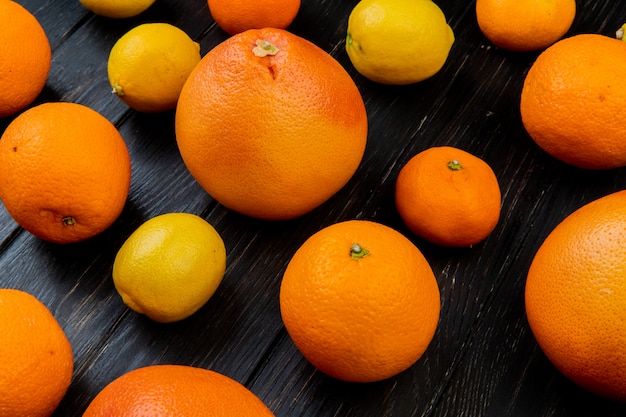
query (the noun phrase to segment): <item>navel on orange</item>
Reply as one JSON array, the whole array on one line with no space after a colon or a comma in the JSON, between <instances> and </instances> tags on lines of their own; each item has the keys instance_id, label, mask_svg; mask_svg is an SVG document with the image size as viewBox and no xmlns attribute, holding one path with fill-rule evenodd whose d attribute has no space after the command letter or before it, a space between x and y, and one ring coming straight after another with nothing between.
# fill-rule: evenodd
<instances>
[{"instance_id":1,"label":"navel on orange","mask_svg":"<svg viewBox=\"0 0 626 417\"><path fill-rule=\"evenodd\" d=\"M0 118L16 114L32 103L41 92L46 82L50 70L52 54L47 36L43 28L35 16L17 2L10 0L0 0L0 54L0 108Z\"/></svg>"},{"instance_id":2,"label":"navel on orange","mask_svg":"<svg viewBox=\"0 0 626 417\"><path fill-rule=\"evenodd\" d=\"M485 239L495 228L499 220L501 207L501 194L497 178L490 166L483 160L463 150L448 146L428 148L412 157L402 168L396 181L395 198L396 207L407 227L415 234L427 240L440 245L461 247L474 245Z\"/></svg>"},{"instance_id":3,"label":"navel on orange","mask_svg":"<svg viewBox=\"0 0 626 417\"><path fill-rule=\"evenodd\" d=\"M558 370L577 384L593 393L626 402L626 310L624 306L626 294L626 191L620 191L591 202L571 214L552 230L535 255L529 270L525 290L525 302L528 321L539 345Z\"/></svg>"},{"instance_id":4,"label":"navel on orange","mask_svg":"<svg viewBox=\"0 0 626 417\"><path fill-rule=\"evenodd\" d=\"M522 88L520 107L522 122L529 135L542 149L559 160L583 169L608 169L626 166L626 142L623 137L626 124L626 113L623 109L626 98L626 82L621 69L626 67L626 43L611 37L597 34L583 34L560 40L541 53L528 71Z\"/></svg>"},{"instance_id":5,"label":"navel on orange","mask_svg":"<svg viewBox=\"0 0 626 417\"><path fill-rule=\"evenodd\" d=\"M74 368L72 348L65 333L55 318L45 305L34 296L21 290L4 288L0 290L0 332L2 339L0 346L0 415L15 417L50 417L66 393L71 382Z\"/></svg>"},{"instance_id":6,"label":"navel on orange","mask_svg":"<svg viewBox=\"0 0 626 417\"><path fill-rule=\"evenodd\" d=\"M342 66L327 53L307 40L280 29L267 28L259 30L249 30L231 37L207 53L189 77L182 90L176 110L176 138L184 163L201 186L221 204L243 214L263 219L279 220L297 217L319 206L344 186L357 170L364 153L367 134L367 116L362 98L354 82Z\"/></svg>"},{"instance_id":7,"label":"navel on orange","mask_svg":"<svg viewBox=\"0 0 626 417\"><path fill-rule=\"evenodd\" d=\"M400 233L379 223L361 220L352 220L331 225L314 234L297 250L285 270L280 289L280 311L285 326L294 343L306 359L321 371L337 379L354 382L373 382L391 377L409 368L423 355L434 335L438 323L440 310L440 295L437 282L430 266L418 248Z\"/></svg>"},{"instance_id":8,"label":"navel on orange","mask_svg":"<svg viewBox=\"0 0 626 417\"><path fill-rule=\"evenodd\" d=\"M95 110L80 104L54 102L42 104L27 110L14 119L5 130L0 141L0 197L8 212L20 226L42 239L57 243L71 243L87 239L101 233L115 221L123 209L129 192L131 172L130 158L125 142L113 124Z\"/></svg>"},{"instance_id":9,"label":"navel on orange","mask_svg":"<svg viewBox=\"0 0 626 417\"><path fill-rule=\"evenodd\" d=\"M240 383L222 374L202 368L180 365L152 365L127 372L104 387L92 401L82 417L116 417L139 416L162 417L178 416L191 417L273 417L274 415L260 399Z\"/></svg>"}]
</instances>

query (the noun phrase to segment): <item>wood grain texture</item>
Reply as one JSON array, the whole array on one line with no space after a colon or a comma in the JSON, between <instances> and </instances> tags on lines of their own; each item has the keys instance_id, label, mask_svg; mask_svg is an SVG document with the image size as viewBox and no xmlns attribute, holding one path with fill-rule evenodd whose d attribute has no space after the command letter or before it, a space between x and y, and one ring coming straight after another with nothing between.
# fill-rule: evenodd
<instances>
[{"instance_id":1,"label":"wood grain texture","mask_svg":"<svg viewBox=\"0 0 626 417\"><path fill-rule=\"evenodd\" d=\"M64 246L45 243L19 228L0 205L0 286L26 289L45 303L55 315L73 343L76 367L72 385L54 416L80 416L95 394L114 378L137 367L159 363L180 363L217 370L243 383L265 401L278 417L518 416L523 417L625 416L626 406L585 393L559 374L539 349L526 323L523 296L526 273L535 251L555 225L584 203L626 187L626 171L587 172L570 167L544 154L528 137L519 118L519 95L525 74L538 54L508 52L493 46L482 36L475 21L474 2L437 0L457 37L445 67L435 76L421 83L402 87L383 86L367 81L354 70L344 50L347 19L357 0L305 0L290 30L322 47L339 61L353 77L363 96L369 117L368 146L362 163L352 181L325 204L300 218L284 222L262 222L230 212L211 199L190 176L182 162L175 143L172 112L152 116L133 112L111 94L105 69L110 49L121 35L139 23L159 21L177 25L200 43L203 55L228 37L212 20L205 0L158 0L148 11L132 19L114 20L93 15L76 0L16 0L37 16L48 35L53 49L53 62L47 85L37 101L71 101L91 106L113 122L127 141L134 171L128 203L116 224L89 242ZM350 384L336 381L316 371L297 351L281 323L278 301L280 280L291 255L308 236L331 223L354 218L374 220L395 228L414 241L431 263L441 289L442 305L441 318L434 340L418 363L398 376L373 384ZM222 235L229 255L225 279L213 298L194 316L174 324L157 324L128 310L115 292L110 274L116 251L135 228L153 215L175 211L191 212L206 218ZM395 179L403 164L424 148L442 145L459 146L490 163L502 187L503 209L499 227L482 243L467 249L439 248L409 234L392 204ZM567 36L578 33L601 33L612 36L624 19L622 2L606 0L579 0L576 20ZM2 131L11 119L0 120Z\"/></svg>"}]
</instances>

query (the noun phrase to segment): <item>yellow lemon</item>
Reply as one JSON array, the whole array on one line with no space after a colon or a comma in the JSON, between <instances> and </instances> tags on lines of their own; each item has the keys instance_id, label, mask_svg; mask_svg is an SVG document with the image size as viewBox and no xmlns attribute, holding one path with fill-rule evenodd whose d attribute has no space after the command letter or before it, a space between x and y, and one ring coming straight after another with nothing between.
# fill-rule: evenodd
<instances>
[{"instance_id":1,"label":"yellow lemon","mask_svg":"<svg viewBox=\"0 0 626 417\"><path fill-rule=\"evenodd\" d=\"M127 18L135 16L141 13L150 7L156 0L79 0L86 8L99 15L112 18Z\"/></svg>"},{"instance_id":2,"label":"yellow lemon","mask_svg":"<svg viewBox=\"0 0 626 417\"><path fill-rule=\"evenodd\" d=\"M130 107L141 112L161 112L175 108L184 83L193 69L200 61L201 57L199 44L191 39L183 30L166 23L146 23L133 28L121 37L114 45L110 53L108 63L108 75L113 93Z\"/></svg>"},{"instance_id":3,"label":"yellow lemon","mask_svg":"<svg viewBox=\"0 0 626 417\"><path fill-rule=\"evenodd\" d=\"M454 40L454 34L440 8L430 0L362 0L354 8L349 16L346 43L346 49L349 57L356 70L365 77L375 82L394 85L404 85L422 81L432 76L442 68L446 61Z\"/></svg>"},{"instance_id":4,"label":"yellow lemon","mask_svg":"<svg viewBox=\"0 0 626 417\"><path fill-rule=\"evenodd\" d=\"M144 314L152 320L164 323L178 321L190 316L203 306L216 291L224 275L226 264L226 250L223 241L218 233L210 224L200 217L190 213L167 213L149 219L133 232L119 250L114 261L112 274L115 287L125 304L137 313Z\"/></svg>"}]
</instances>

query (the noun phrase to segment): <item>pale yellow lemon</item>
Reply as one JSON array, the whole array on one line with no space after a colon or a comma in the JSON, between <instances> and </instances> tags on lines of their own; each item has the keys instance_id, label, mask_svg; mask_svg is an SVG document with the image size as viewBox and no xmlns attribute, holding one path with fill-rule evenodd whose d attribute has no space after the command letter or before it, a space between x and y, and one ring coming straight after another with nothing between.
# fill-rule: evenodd
<instances>
[{"instance_id":1,"label":"pale yellow lemon","mask_svg":"<svg viewBox=\"0 0 626 417\"><path fill-rule=\"evenodd\" d=\"M112 272L114 285L125 304L137 313L144 314L152 320L164 323L178 321L188 317L201 308L214 294L222 280L226 266L226 250L222 238L212 225L197 215L186 213L167 213L149 219L133 232L120 248L115 258Z\"/></svg>"},{"instance_id":2,"label":"pale yellow lemon","mask_svg":"<svg viewBox=\"0 0 626 417\"><path fill-rule=\"evenodd\" d=\"M79 0L86 8L99 15L112 18L128 18L138 15L150 7L156 0Z\"/></svg>"},{"instance_id":3,"label":"pale yellow lemon","mask_svg":"<svg viewBox=\"0 0 626 417\"><path fill-rule=\"evenodd\" d=\"M133 28L121 37L113 46L108 59L108 76L113 93L130 107L141 112L160 112L174 109L183 86L192 70L200 61L201 57L199 44L191 39L184 31L175 26L165 23L146 23Z\"/></svg>"},{"instance_id":4,"label":"pale yellow lemon","mask_svg":"<svg viewBox=\"0 0 626 417\"><path fill-rule=\"evenodd\" d=\"M446 21L445 15L439 7L430 0L362 0L354 8L349 16L346 41L346 49L349 57L356 70L365 77L375 82L394 85L404 85L422 81L436 74L445 64L454 41L454 33Z\"/></svg>"}]
</instances>

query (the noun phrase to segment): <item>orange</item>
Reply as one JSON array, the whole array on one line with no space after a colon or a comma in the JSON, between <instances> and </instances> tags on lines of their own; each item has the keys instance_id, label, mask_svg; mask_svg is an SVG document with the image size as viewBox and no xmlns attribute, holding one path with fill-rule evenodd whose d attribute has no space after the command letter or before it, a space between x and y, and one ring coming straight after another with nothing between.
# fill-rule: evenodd
<instances>
[{"instance_id":1,"label":"orange","mask_svg":"<svg viewBox=\"0 0 626 417\"><path fill-rule=\"evenodd\" d=\"M91 108L79 104L55 102L42 104L27 110L14 119L8 126L0 139L0 198L9 213L20 226L42 239L57 243L69 243L81 241L94 236L108 228L117 218L124 207L130 184L131 169L129 153L122 137L111 122Z\"/></svg>"},{"instance_id":2,"label":"orange","mask_svg":"<svg viewBox=\"0 0 626 417\"><path fill-rule=\"evenodd\" d=\"M285 270L280 289L280 310L284 324L294 343L306 359L321 371L337 379L353 382L373 382L391 377L409 368L423 355L435 333L440 314L440 295L437 282L430 266L420 251L404 236L388 226L366 220L352 220L334 224L315 233L297 250Z\"/></svg>"},{"instance_id":3,"label":"orange","mask_svg":"<svg viewBox=\"0 0 626 417\"><path fill-rule=\"evenodd\" d=\"M511 51L524 52L544 49L562 38L571 27L576 13L576 0L477 0L475 7L478 26L487 39L497 46Z\"/></svg>"},{"instance_id":4,"label":"orange","mask_svg":"<svg viewBox=\"0 0 626 417\"><path fill-rule=\"evenodd\" d=\"M0 106L0 117L10 116L22 110L32 103L43 90L50 70L52 56L49 41L45 32L36 17L21 5L11 0L0 0L0 55Z\"/></svg>"},{"instance_id":5,"label":"orange","mask_svg":"<svg viewBox=\"0 0 626 417\"><path fill-rule=\"evenodd\" d=\"M626 98L626 79L622 75L621 68L626 67L626 42L598 34L581 34L559 41L541 53L528 72L522 88L520 108L523 125L532 139L549 154L566 163L585 169L609 169L626 165L626 142L623 137L626 124L626 113L623 109Z\"/></svg>"},{"instance_id":6,"label":"orange","mask_svg":"<svg viewBox=\"0 0 626 417\"><path fill-rule=\"evenodd\" d=\"M122 417L139 416L162 417L178 416L191 417L273 417L273 414L259 398L238 382L224 375L206 369L182 365L152 365L133 370L117 378L100 391L84 412L83 417Z\"/></svg>"},{"instance_id":7,"label":"orange","mask_svg":"<svg viewBox=\"0 0 626 417\"><path fill-rule=\"evenodd\" d=\"M176 138L184 162L192 175L211 196L228 208L249 216L271 220L280 220L298 217L322 204L346 184L358 168L365 150L368 124L364 103L357 87L343 67L327 53L307 40L280 29L267 28L260 30L250 30L231 37L207 53L188 78L180 95L176 111Z\"/></svg>"},{"instance_id":8,"label":"orange","mask_svg":"<svg viewBox=\"0 0 626 417\"><path fill-rule=\"evenodd\" d=\"M276 28L285 29L290 25L297 15L301 4L301 0L207 0L208 6L211 14L218 26L231 35L243 32L249 29Z\"/></svg>"},{"instance_id":9,"label":"orange","mask_svg":"<svg viewBox=\"0 0 626 417\"><path fill-rule=\"evenodd\" d=\"M70 385L73 373L73 357L71 345L59 323L45 305L34 296L21 290L2 288L0 292L0 332L2 339L0 346L0 407L0 415L15 417L49 417L57 407Z\"/></svg>"},{"instance_id":10,"label":"orange","mask_svg":"<svg viewBox=\"0 0 626 417\"><path fill-rule=\"evenodd\" d=\"M568 216L549 234L536 253L529 270L525 290L525 299L528 322L540 346L556 368L578 385L594 393L622 401L626 400L626 312L624 306L626 295L626 191L620 191L606 196L589 203Z\"/></svg>"},{"instance_id":11,"label":"orange","mask_svg":"<svg viewBox=\"0 0 626 417\"><path fill-rule=\"evenodd\" d=\"M446 246L471 246L485 239L495 228L499 220L501 208L501 194L497 178L490 166L483 160L463 150L453 147L443 146L429 148L412 157L401 169L396 182L395 201L398 212L409 229L417 235L431 242Z\"/></svg>"}]
</instances>

